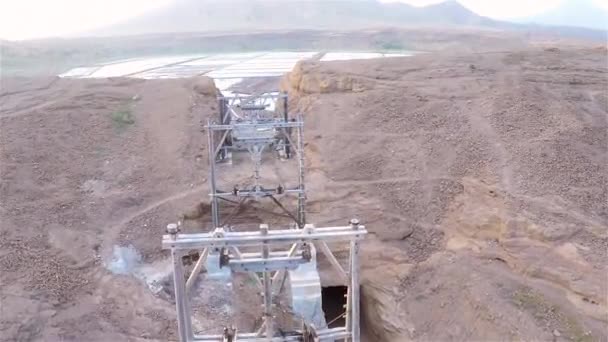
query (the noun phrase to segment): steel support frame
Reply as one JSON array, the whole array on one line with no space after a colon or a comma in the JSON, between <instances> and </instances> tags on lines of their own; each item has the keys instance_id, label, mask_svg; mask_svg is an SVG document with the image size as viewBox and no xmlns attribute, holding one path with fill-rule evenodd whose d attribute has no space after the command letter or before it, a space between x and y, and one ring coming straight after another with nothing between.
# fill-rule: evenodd
<instances>
[{"instance_id":1,"label":"steel support frame","mask_svg":"<svg viewBox=\"0 0 608 342\"><path fill-rule=\"evenodd\" d=\"M263 101L267 100L274 101L285 99L285 101L288 97L288 95L286 92L271 94L265 93L267 94L240 95L222 96L218 98L226 101L226 105L231 106L242 104L249 104L257 100L261 100Z\"/></svg>"},{"instance_id":2,"label":"steel support frame","mask_svg":"<svg viewBox=\"0 0 608 342\"><path fill-rule=\"evenodd\" d=\"M295 260L303 254L297 247L307 244L316 244L328 248L322 252L335 259L326 242L350 242L348 271L343 270L339 265L334 267L338 272L347 272L348 280L346 284L348 290L347 306L344 327L332 328L327 327L316 330L318 341L335 341L341 339L345 341L360 342L359 275L359 243L367 233L367 229L356 220L351 220L351 224L347 226L317 228L309 224L302 229L288 229L270 230L268 225L260 225L260 230L244 232L229 232L217 227L213 232L198 234L180 234L175 225L169 225L167 230L169 234L163 236L162 248L171 250L174 269L174 281L178 322L178 334L181 342L204 341L222 342L228 339L223 335L198 335L193 333L189 296L183 270L182 256L190 250L207 250L219 248L228 248L235 251L226 267L230 267L230 263L237 264L248 261L257 265L255 270L263 273L264 322L257 332L248 333L237 332L234 341L260 342L265 341L288 342L302 341L304 331L298 331L292 336L275 336L272 305L272 297L277 291L273 283L278 274L284 271L288 266L279 271L285 260ZM245 253L238 252L238 247L259 247L261 252ZM289 250L273 251L270 249L289 245ZM265 265L268 269L259 269ZM271 270L277 270L273 276Z\"/></svg>"},{"instance_id":3,"label":"steel support frame","mask_svg":"<svg viewBox=\"0 0 608 342\"><path fill-rule=\"evenodd\" d=\"M297 196L297 214L293 216L297 218L297 224L301 229L306 222L305 196L303 122L300 117L290 120L287 111L288 98L286 93L275 95L266 95L223 97L219 97L220 113L219 122L208 121L206 128L208 133L209 183L213 230L220 227L222 223L219 197L234 197L239 198L245 196L261 198L272 196L277 193L274 189L262 191L262 186L257 183L253 189L242 189L235 194L218 190L217 181L217 162L222 160L228 153L235 151L237 146L234 141L227 142L228 138L235 129L244 128L256 130L273 129L281 132L284 140L286 154L290 156L295 153L297 157L298 178L296 187L287 187L282 195L288 195L292 194ZM257 99L283 100L283 116L262 122L233 120L233 103L250 103ZM267 145L276 141L268 138L260 138L259 141L252 139L248 141L252 144ZM295 130L297 139L294 143L291 133Z\"/></svg>"},{"instance_id":4,"label":"steel support frame","mask_svg":"<svg viewBox=\"0 0 608 342\"><path fill-rule=\"evenodd\" d=\"M267 341L287 342L292 341L312 341L312 336L303 336L313 329L316 336L315 341L360 341L359 322L360 318L359 299L359 241L368 232L356 220L352 220L350 226L317 228L306 224L305 207L303 122L301 118L289 119L288 100L286 93L277 95L257 95L246 97L219 97L219 121L207 123L209 154L209 177L213 227L214 231L206 234L179 234L179 225L170 225L169 234L163 237L163 248L171 250L174 267L174 278L178 319L178 334L181 341L238 341L242 342ZM287 271L309 260L305 256L302 248L308 244L313 244L323 252L347 289L347 301L344 327L315 329L306 324L295 335L276 337L272 309L272 297L281 293ZM231 268L233 272L247 272L263 295L264 303L263 322L255 333L243 333L231 327L226 327L223 335L198 335L193 333L191 311L189 302L190 292L211 250L223 249L232 251L225 266ZM230 152L247 149L251 153L259 151L272 144L282 147L288 159L295 153L298 163L298 186L291 188L264 189L257 181L254 189L238 189L232 192L219 191L217 187L216 170L217 162L225 159ZM219 200L231 195L243 199L247 197L271 197L279 206L283 207L273 195L297 194L297 228L270 231L267 225L261 225L258 232L226 232L220 227L221 217ZM343 269L326 242L349 241L349 265ZM191 250L203 250L190 276L185 280L182 259L184 252ZM255 103L261 98L261 102L282 100L283 115L269 118L261 105ZM259 253L241 253L239 247L260 247ZM289 250L273 251L271 246L290 245ZM238 128L240 139L234 140L232 133ZM270 132L275 132L274 137L256 132ZM259 160L256 166L256 174L259 170ZM235 107L234 103L241 103L241 107Z\"/></svg>"}]
</instances>

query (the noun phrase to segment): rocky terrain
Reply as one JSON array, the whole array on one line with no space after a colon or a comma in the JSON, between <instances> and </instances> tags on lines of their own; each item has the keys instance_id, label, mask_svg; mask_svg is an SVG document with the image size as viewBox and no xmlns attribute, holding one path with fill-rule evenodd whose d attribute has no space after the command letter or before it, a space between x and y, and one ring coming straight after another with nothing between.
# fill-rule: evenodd
<instances>
[{"instance_id":1,"label":"rocky terrain","mask_svg":"<svg viewBox=\"0 0 608 342\"><path fill-rule=\"evenodd\" d=\"M0 341L83 341L169 340L175 335L174 307L168 302L153 296L144 283L130 276L113 274L105 268L115 246L136 245L145 261L152 254L161 254L159 238L166 223L176 219L182 209L201 199L206 172L204 135L201 131L201 119L214 112L215 89L196 88L205 95L193 92L195 80L147 81L133 79L71 80L53 78L38 80L6 80L0 96L0 169L1 177L0 308Z\"/></svg>"},{"instance_id":2,"label":"rocky terrain","mask_svg":"<svg viewBox=\"0 0 608 342\"><path fill-rule=\"evenodd\" d=\"M553 340L606 341L608 273L607 126L608 112L606 48L586 49L539 48L507 53L486 53L457 56L433 55L360 62L302 63L283 81L283 87L298 97L293 100L305 114L309 154L314 156L308 179L315 185L309 188L309 198L338 216L343 212L362 217L372 233L365 246L362 299L368 326L382 341L431 340Z\"/></svg>"},{"instance_id":3,"label":"rocky terrain","mask_svg":"<svg viewBox=\"0 0 608 342\"><path fill-rule=\"evenodd\" d=\"M357 215L371 231L363 246L362 298L365 334L373 341L473 340L605 341L608 321L608 222L607 179L608 60L606 48L536 47L505 52L425 54L413 57L362 61L300 63L280 84L290 95L290 105L305 117L308 221L321 224L341 222ZM143 262L152 265L167 258L159 246L164 227L187 208L206 198L206 145L200 122L216 113L215 90L207 79L161 80L110 79L104 80L49 79L4 79L0 99L0 341L163 341L175 339L175 309L170 300L155 294L137 277L112 273L107 266L115 246L134 246ZM336 283L322 259L321 279L326 286ZM264 221L271 214L253 209L250 214ZM206 325L217 324L212 315Z\"/></svg>"}]
</instances>

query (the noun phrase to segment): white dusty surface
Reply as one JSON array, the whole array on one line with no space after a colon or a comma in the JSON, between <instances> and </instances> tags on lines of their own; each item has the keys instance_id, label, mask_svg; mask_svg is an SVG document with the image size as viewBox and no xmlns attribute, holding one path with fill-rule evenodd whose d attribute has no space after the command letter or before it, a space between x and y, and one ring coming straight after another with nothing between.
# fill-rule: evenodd
<instances>
[{"instance_id":1,"label":"white dusty surface","mask_svg":"<svg viewBox=\"0 0 608 342\"><path fill-rule=\"evenodd\" d=\"M160 79L189 77L201 75L206 75L215 79L218 89L224 90L248 77L266 77L279 76L291 70L298 61L313 58L319 52L309 51L307 52L257 52L204 55L186 55L144 58L135 58L88 66L74 68L60 75L60 77L79 78L133 77L148 79ZM344 52L330 52L324 54L320 61L326 61L379 58L385 57L408 56L412 54L390 54L371 52L348 53Z\"/></svg>"}]
</instances>

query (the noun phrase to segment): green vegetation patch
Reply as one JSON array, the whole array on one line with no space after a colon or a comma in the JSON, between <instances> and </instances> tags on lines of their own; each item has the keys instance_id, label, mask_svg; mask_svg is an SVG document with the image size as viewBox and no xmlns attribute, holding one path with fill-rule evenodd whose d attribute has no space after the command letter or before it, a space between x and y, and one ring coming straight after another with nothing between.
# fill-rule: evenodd
<instances>
[{"instance_id":1,"label":"green vegetation patch","mask_svg":"<svg viewBox=\"0 0 608 342\"><path fill-rule=\"evenodd\" d=\"M111 118L116 128L120 129L122 130L135 123L135 121L132 110L131 108L127 106L115 111L111 113Z\"/></svg>"}]
</instances>

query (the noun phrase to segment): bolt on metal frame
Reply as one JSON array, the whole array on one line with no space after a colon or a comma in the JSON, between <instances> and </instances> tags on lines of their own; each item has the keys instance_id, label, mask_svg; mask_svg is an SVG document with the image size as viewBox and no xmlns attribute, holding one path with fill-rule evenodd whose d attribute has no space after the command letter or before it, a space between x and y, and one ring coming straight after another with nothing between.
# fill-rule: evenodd
<instances>
[{"instance_id":1,"label":"bolt on metal frame","mask_svg":"<svg viewBox=\"0 0 608 342\"><path fill-rule=\"evenodd\" d=\"M261 95L222 97L218 98L220 110L219 122L209 120L206 126L208 134L209 172L209 179L213 228L221 228L221 215L220 200L226 200L230 203L229 197L240 199L247 197L261 198L270 197L278 205L287 211L275 197L277 195L286 195L295 194L297 198L297 215L290 214L301 229L305 223L304 149L303 136L303 122L301 117L290 118L288 111L288 98L286 93L272 95ZM260 182L260 172L262 153L272 146L283 152L285 158L291 158L294 152L298 160L298 173L297 186L284 188L281 184L275 188L264 187ZM219 190L217 186L217 164L223 160L234 151L248 151L254 163L254 185L248 189ZM282 104L282 115L265 109L271 102L276 106Z\"/></svg>"},{"instance_id":2,"label":"bolt on metal frame","mask_svg":"<svg viewBox=\"0 0 608 342\"><path fill-rule=\"evenodd\" d=\"M203 341L226 342L251 342L274 341L279 342L312 341L334 341L338 340L360 342L359 269L359 243L367 233L365 226L359 224L359 220L353 219L349 226L316 228L308 223L304 228L269 230L268 225L260 225L259 231L231 232L217 227L213 232L194 234L180 234L178 224L169 224L162 240L162 248L171 250L174 269L174 281L178 319L178 334L181 342ZM262 273L261 287L264 301L263 324L257 332L249 333L241 333L234 327L224 327L224 334L212 335L197 335L193 331L187 283L191 280L185 281L182 257L190 250L211 250L209 249L225 251L220 261L220 267L229 267L232 272L249 272L255 274ZM274 326L273 296L280 294L280 289L276 291L276 283L282 282L281 275L285 270L294 269L299 264L311 261L306 246L313 244L322 250L330 260L336 258L327 246L326 242L349 242L349 263L346 271L334 265L334 269L343 277L347 288L347 302L345 316L345 326L335 328L311 326L303 322L302 327L289 336L279 336ZM261 249L259 253L241 253L238 249L243 247L256 247ZM281 246L290 248L276 251Z\"/></svg>"}]
</instances>

